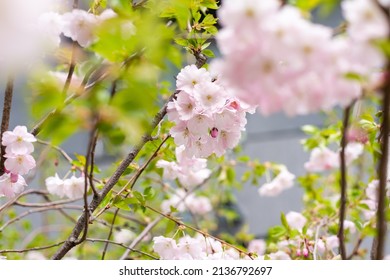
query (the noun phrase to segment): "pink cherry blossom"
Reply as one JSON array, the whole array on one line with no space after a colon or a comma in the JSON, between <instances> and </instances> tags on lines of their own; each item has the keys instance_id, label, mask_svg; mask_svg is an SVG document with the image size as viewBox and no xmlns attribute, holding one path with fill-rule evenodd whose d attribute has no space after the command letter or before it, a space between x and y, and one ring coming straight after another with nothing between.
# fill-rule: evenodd
<instances>
[{"instance_id":1,"label":"pink cherry blossom","mask_svg":"<svg viewBox=\"0 0 390 280\"><path fill-rule=\"evenodd\" d=\"M32 143L36 141L36 139L33 135L28 132L26 126L16 126L13 131L7 131L3 133L2 140L2 145L6 147L6 153L11 154L25 154L34 152L34 147Z\"/></svg>"},{"instance_id":2,"label":"pink cherry blossom","mask_svg":"<svg viewBox=\"0 0 390 280\"><path fill-rule=\"evenodd\" d=\"M348 22L348 32L351 37L355 40L360 41L368 41L374 39L380 39L386 38L389 34L389 26L385 15L378 5L375 1L369 0L346 0L342 2L342 6L344 14Z\"/></svg>"},{"instance_id":3,"label":"pink cherry blossom","mask_svg":"<svg viewBox=\"0 0 390 280\"><path fill-rule=\"evenodd\" d=\"M249 252L253 252L259 255L264 255L266 250L266 244L264 240L260 239L255 239L251 241L250 241L248 245L248 250Z\"/></svg>"},{"instance_id":4,"label":"pink cherry blossom","mask_svg":"<svg viewBox=\"0 0 390 280\"><path fill-rule=\"evenodd\" d=\"M208 178L211 172L207 167L207 160L193 157L191 157L185 154L185 147L186 146L182 145L176 148L176 156L177 162L170 162L163 160L159 160L156 165L159 168L163 168L164 172L163 177L167 180L173 180L177 178L183 186L188 187L193 187L200 184L207 178Z\"/></svg>"},{"instance_id":5,"label":"pink cherry blossom","mask_svg":"<svg viewBox=\"0 0 390 280\"><path fill-rule=\"evenodd\" d=\"M186 92L191 95L195 94L194 93L195 86L201 84L209 82L211 82L211 77L207 70L203 68L198 69L195 65L189 65L182 69L182 71L178 74L177 79L176 86L178 90L181 90Z\"/></svg>"},{"instance_id":6,"label":"pink cherry blossom","mask_svg":"<svg viewBox=\"0 0 390 280\"><path fill-rule=\"evenodd\" d=\"M316 148L312 150L309 161L305 163L305 169L310 172L319 172L328 170L339 167L340 161L340 157L338 153L334 152L329 149L325 147L320 147L322 148Z\"/></svg>"},{"instance_id":7,"label":"pink cherry blossom","mask_svg":"<svg viewBox=\"0 0 390 280\"><path fill-rule=\"evenodd\" d=\"M290 211L285 215L288 225L293 229L297 229L298 231L302 231L302 230L305 225L307 221L307 219L300 213L292 211Z\"/></svg>"},{"instance_id":8,"label":"pink cherry blossom","mask_svg":"<svg viewBox=\"0 0 390 280\"><path fill-rule=\"evenodd\" d=\"M291 260L291 258L286 252L282 251L278 251L274 253L272 253L268 255L271 260Z\"/></svg>"},{"instance_id":9,"label":"pink cherry blossom","mask_svg":"<svg viewBox=\"0 0 390 280\"><path fill-rule=\"evenodd\" d=\"M31 169L35 168L36 164L36 163L34 159L31 155L27 154L5 154L4 156L6 159L4 163L5 168L11 172L11 173L16 174L23 175L28 173Z\"/></svg>"},{"instance_id":10,"label":"pink cherry blossom","mask_svg":"<svg viewBox=\"0 0 390 280\"><path fill-rule=\"evenodd\" d=\"M237 145L241 137L241 132L245 130L246 118L246 112L251 112L252 108L243 103L239 100L232 97L229 91L221 84L211 79L211 74L204 69L199 69L193 64L182 69L177 78L177 87L180 91L177 95L176 99L168 104L167 112L169 120L175 123L170 132L174 139L176 144L185 146L185 154L190 157L206 158L214 153L218 156L223 155L227 149L232 149Z\"/></svg>"},{"instance_id":11,"label":"pink cherry blossom","mask_svg":"<svg viewBox=\"0 0 390 280\"><path fill-rule=\"evenodd\" d=\"M95 38L93 33L98 24L98 18L94 15L83 10L75 9L70 12L63 15L63 32L65 36L70 38L74 41L76 41L83 47L87 47L93 42Z\"/></svg>"},{"instance_id":12,"label":"pink cherry blossom","mask_svg":"<svg viewBox=\"0 0 390 280\"><path fill-rule=\"evenodd\" d=\"M260 187L258 191L261 197L262 196L269 196L271 197L279 195L283 191L292 187L294 183L295 175L291 173L284 167L283 167L279 174L270 182L265 184Z\"/></svg>"},{"instance_id":13,"label":"pink cherry blossom","mask_svg":"<svg viewBox=\"0 0 390 280\"><path fill-rule=\"evenodd\" d=\"M19 175L17 175L17 179L16 181L11 179L11 174L9 173L4 173L4 174L0 176L0 197L3 196L10 198L14 197L18 194L22 192L27 185L23 177Z\"/></svg>"}]
</instances>

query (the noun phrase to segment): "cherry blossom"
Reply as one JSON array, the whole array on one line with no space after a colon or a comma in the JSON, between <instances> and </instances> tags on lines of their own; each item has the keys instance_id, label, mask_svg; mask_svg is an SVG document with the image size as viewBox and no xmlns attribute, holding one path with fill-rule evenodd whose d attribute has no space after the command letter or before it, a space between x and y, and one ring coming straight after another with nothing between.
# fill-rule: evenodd
<instances>
[{"instance_id":1,"label":"cherry blossom","mask_svg":"<svg viewBox=\"0 0 390 280\"><path fill-rule=\"evenodd\" d=\"M27 154L8 154L8 153L4 155L6 159L4 163L5 168L14 174L18 174L22 175L26 174L37 165L34 159L31 155Z\"/></svg>"},{"instance_id":2,"label":"cherry blossom","mask_svg":"<svg viewBox=\"0 0 390 280\"><path fill-rule=\"evenodd\" d=\"M206 83L207 81L211 81L211 78L210 73L208 73L206 69L202 68L198 69L195 65L191 65L184 67L178 75L177 78L176 85L177 89L186 92L190 95L193 96L196 84L197 85L198 85Z\"/></svg>"},{"instance_id":3,"label":"cherry blossom","mask_svg":"<svg viewBox=\"0 0 390 280\"><path fill-rule=\"evenodd\" d=\"M85 184L85 178L83 177L77 177L73 175L70 179L65 179L63 183L64 187L64 192L67 197L71 199L81 198L84 194Z\"/></svg>"},{"instance_id":4,"label":"cherry blossom","mask_svg":"<svg viewBox=\"0 0 390 280\"><path fill-rule=\"evenodd\" d=\"M282 251L278 251L274 253L272 253L268 255L271 260L291 260L291 258L286 252Z\"/></svg>"},{"instance_id":5,"label":"cherry blossom","mask_svg":"<svg viewBox=\"0 0 390 280\"><path fill-rule=\"evenodd\" d=\"M379 50L371 44L370 39L385 38L390 31L383 13L373 1L367 0L351 1L344 1L343 6L348 24L349 37L333 36L330 28L308 21L297 8L288 5L278 8L278 1L263 1L261 5L256 1L239 1L229 0L224 2L218 13L223 27L217 36L217 42L224 58L212 61L211 69L218 73L223 85L228 87L236 97L252 106L258 106L259 113L266 115L282 111L291 116L313 113L323 110L329 110L336 106L347 106L361 95L362 84L355 80L346 78L347 73L356 73L364 76L369 80L372 74L385 63L385 59Z\"/></svg>"},{"instance_id":6,"label":"cherry blossom","mask_svg":"<svg viewBox=\"0 0 390 280\"><path fill-rule=\"evenodd\" d=\"M283 167L279 174L270 182L265 184L260 187L258 191L261 197L262 196L269 196L271 197L279 195L283 191L292 187L294 183L295 175L291 173L284 167Z\"/></svg>"},{"instance_id":7,"label":"cherry blossom","mask_svg":"<svg viewBox=\"0 0 390 280\"><path fill-rule=\"evenodd\" d=\"M64 182L63 180L59 178L58 174L56 173L54 177L49 177L45 179L45 182L47 189L50 194L56 195L62 198L66 195L65 192Z\"/></svg>"},{"instance_id":8,"label":"cherry blossom","mask_svg":"<svg viewBox=\"0 0 390 280\"><path fill-rule=\"evenodd\" d=\"M182 185L186 187L193 187L201 183L210 176L211 170L207 169L207 160L193 157L187 157L185 153L185 149L184 145L183 145L176 148L176 156L177 162L170 162L163 160L159 160L156 165L159 168L164 168L164 179L169 180L173 180L177 178Z\"/></svg>"},{"instance_id":9,"label":"cherry blossom","mask_svg":"<svg viewBox=\"0 0 390 280\"><path fill-rule=\"evenodd\" d=\"M289 211L285 216L288 224L292 229L296 229L300 231L302 231L302 230L305 225L307 221L307 219L300 213L292 211Z\"/></svg>"},{"instance_id":10,"label":"cherry blossom","mask_svg":"<svg viewBox=\"0 0 390 280\"><path fill-rule=\"evenodd\" d=\"M164 213L168 213L171 211L171 207L175 207L179 212L184 212L187 208L191 213L196 214L203 215L208 213L212 210L212 206L210 201L207 197L201 196L197 196L193 194L187 194L183 189L179 189L170 197L172 198L162 201L161 208Z\"/></svg>"},{"instance_id":11,"label":"cherry blossom","mask_svg":"<svg viewBox=\"0 0 390 280\"><path fill-rule=\"evenodd\" d=\"M245 114L251 109L243 103L232 97L228 91L219 83L212 76L206 69L199 69L194 65L184 67L177 77L177 89L181 91L177 95L176 99L168 104L168 116L169 120L175 123L170 132L178 146L185 145L185 153L189 157L205 158L214 153L218 156L223 155L227 149L233 149L238 143L241 136L241 131L245 130L246 120Z\"/></svg>"},{"instance_id":12,"label":"cherry blossom","mask_svg":"<svg viewBox=\"0 0 390 280\"><path fill-rule=\"evenodd\" d=\"M12 179L12 174L10 173L4 173L4 174L0 176L0 197L4 196L8 198L12 198L16 196L18 194L22 192L27 185L23 177L19 175L15 175L17 176L17 180Z\"/></svg>"},{"instance_id":13,"label":"cherry blossom","mask_svg":"<svg viewBox=\"0 0 390 280\"><path fill-rule=\"evenodd\" d=\"M177 250L178 248L175 240L171 238L167 238L162 236L158 236L153 238L153 250L157 253L158 253L161 259L169 260L174 258L177 254Z\"/></svg>"},{"instance_id":14,"label":"cherry blossom","mask_svg":"<svg viewBox=\"0 0 390 280\"><path fill-rule=\"evenodd\" d=\"M360 41L368 41L374 39L381 39L386 38L389 34L389 26L385 15L378 5L375 1L367 0L347 0L342 2L342 6L344 14L348 22L348 32L351 37L355 40Z\"/></svg>"},{"instance_id":15,"label":"cherry blossom","mask_svg":"<svg viewBox=\"0 0 390 280\"><path fill-rule=\"evenodd\" d=\"M305 168L305 169L310 172L319 172L336 168L339 166L339 154L330 150L329 148L323 147L319 148L319 147L313 149L310 156L310 160L304 164Z\"/></svg>"},{"instance_id":16,"label":"cherry blossom","mask_svg":"<svg viewBox=\"0 0 390 280\"><path fill-rule=\"evenodd\" d=\"M266 244L264 240L260 239L257 239L250 241L248 245L248 250L249 252L253 252L260 256L260 255L264 255L264 254L266 250Z\"/></svg>"},{"instance_id":17,"label":"cherry blossom","mask_svg":"<svg viewBox=\"0 0 390 280\"><path fill-rule=\"evenodd\" d=\"M63 32L65 36L70 38L75 41L76 41L83 47L87 47L92 43L95 38L93 32L95 28L96 28L98 24L98 20L96 16L83 10L77 9L73 9L72 11L63 15Z\"/></svg>"},{"instance_id":18,"label":"cherry blossom","mask_svg":"<svg viewBox=\"0 0 390 280\"><path fill-rule=\"evenodd\" d=\"M11 154L28 154L33 152L34 150L33 142L36 142L36 138L26 130L28 129L24 126L16 126L13 131L7 131L3 133L2 140L2 145L6 147L6 153Z\"/></svg>"}]
</instances>

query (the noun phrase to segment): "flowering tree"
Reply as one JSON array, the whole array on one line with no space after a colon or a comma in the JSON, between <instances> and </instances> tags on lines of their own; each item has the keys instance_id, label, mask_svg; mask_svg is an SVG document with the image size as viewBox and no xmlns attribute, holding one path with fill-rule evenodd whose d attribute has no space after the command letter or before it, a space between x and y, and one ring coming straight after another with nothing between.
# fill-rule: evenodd
<instances>
[{"instance_id":1,"label":"flowering tree","mask_svg":"<svg viewBox=\"0 0 390 280\"><path fill-rule=\"evenodd\" d=\"M6 16L0 20L0 33L6 38L0 47L1 72L7 75L1 127L0 198L0 255L13 259L23 258L152 259L384 259L389 213L387 188L388 172L390 93L389 64L390 48L390 2L385 0L346 0L341 2L345 23L335 30L310 21L310 11L316 8L324 11L337 5L338 1L225 0L222 4L215 0L155 0L139 1L117 0L74 1L72 6L63 1L41 0L17 0L0 3L0 9ZM307 174L297 178L283 164L259 161L241 153L239 143L247 123L246 114L272 115L279 112L292 116L323 112L329 117L324 129L307 124L302 130L308 135L302 147L311 153L305 167ZM232 190L248 182L257 187L260 196L276 196L297 184L304 190L302 213L290 212L281 214L281 225L270 229L266 240L255 239L245 228L234 234L219 226L222 218L230 225L238 216L229 206L234 200ZM30 104L31 122L9 128L14 82L22 75L27 76L29 86L24 97ZM80 132L88 134L84 154L69 154L61 146L66 139ZM97 163L94 153L103 146L108 163ZM222 56L216 59L210 45L215 39ZM360 246L364 240L373 240L370 252ZM31 221L29 217L38 212L44 225ZM235 175L237 166L246 168L241 178ZM167 77L173 70L178 72L174 84ZM264 176L268 182L261 185L257 182Z\"/></svg>"}]
</instances>

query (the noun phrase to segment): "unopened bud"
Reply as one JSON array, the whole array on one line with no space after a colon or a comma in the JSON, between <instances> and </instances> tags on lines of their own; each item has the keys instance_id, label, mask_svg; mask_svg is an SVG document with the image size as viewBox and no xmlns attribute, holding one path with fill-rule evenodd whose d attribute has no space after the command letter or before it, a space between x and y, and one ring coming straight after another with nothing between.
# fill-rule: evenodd
<instances>
[{"instance_id":1,"label":"unopened bud","mask_svg":"<svg viewBox=\"0 0 390 280\"><path fill-rule=\"evenodd\" d=\"M213 127L210 132L210 136L213 138L217 138L218 136L218 129L215 127Z\"/></svg>"}]
</instances>

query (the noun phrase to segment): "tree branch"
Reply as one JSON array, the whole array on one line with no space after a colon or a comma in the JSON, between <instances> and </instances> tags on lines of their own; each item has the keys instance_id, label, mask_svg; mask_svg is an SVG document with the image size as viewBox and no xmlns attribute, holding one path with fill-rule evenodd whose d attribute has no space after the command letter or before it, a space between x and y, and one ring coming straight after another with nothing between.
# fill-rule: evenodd
<instances>
[{"instance_id":1,"label":"tree branch","mask_svg":"<svg viewBox=\"0 0 390 280\"><path fill-rule=\"evenodd\" d=\"M378 199L377 220L377 237L376 252L375 259L379 260L383 259L387 228L386 219L387 206L386 199L387 174L388 170L389 150L390 119L390 81L389 77L390 73L390 60L387 65L386 74L386 83L383 90L383 105L382 109L383 117L381 127L382 132L381 147L381 155L378 172L379 182L378 194L377 195Z\"/></svg>"},{"instance_id":2,"label":"tree branch","mask_svg":"<svg viewBox=\"0 0 390 280\"><path fill-rule=\"evenodd\" d=\"M387 62L385 72L385 82L382 89L383 98L382 109L382 114L383 114L381 126L381 155L378 170L379 186L377 194L378 201L377 218L376 227L377 235L373 242L371 256L373 258L379 260L383 259L384 253L387 229L386 215L388 207L386 200L387 172L388 172L389 148L390 120L390 59L387 59ZM388 25L390 25L390 9L380 5L380 3L376 0L377 4L385 14L387 18ZM390 38L388 35L388 41Z\"/></svg>"},{"instance_id":3,"label":"tree branch","mask_svg":"<svg viewBox=\"0 0 390 280\"><path fill-rule=\"evenodd\" d=\"M345 149L347 145L347 134L348 130L350 113L352 104L344 110L344 117L343 124L341 145L340 158L340 165L341 177L340 181L341 195L340 200L339 223L339 229L338 233L339 243L339 249L341 256L343 260L347 259L345 244L344 222L346 214L347 194L347 173L345 153Z\"/></svg>"},{"instance_id":4,"label":"tree branch","mask_svg":"<svg viewBox=\"0 0 390 280\"><path fill-rule=\"evenodd\" d=\"M0 143L1 147L0 164L0 174L1 176L4 172L4 167L5 157L4 159L5 152L5 148L2 144L1 146L2 137L3 133L7 131L9 127L10 116L12 104L13 94L14 80L12 76L11 75L8 79L4 95L4 103L3 109L1 126Z\"/></svg>"}]
</instances>

